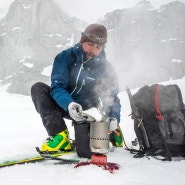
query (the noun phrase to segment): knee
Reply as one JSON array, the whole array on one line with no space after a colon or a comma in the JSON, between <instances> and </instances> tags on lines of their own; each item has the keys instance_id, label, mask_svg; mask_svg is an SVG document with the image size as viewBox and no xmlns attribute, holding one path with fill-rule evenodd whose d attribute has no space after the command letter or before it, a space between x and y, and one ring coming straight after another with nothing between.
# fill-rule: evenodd
<instances>
[{"instance_id":1,"label":"knee","mask_svg":"<svg viewBox=\"0 0 185 185\"><path fill-rule=\"evenodd\" d=\"M43 89L46 93L46 91L49 92L50 87L44 83L42 82L38 82L34 84L31 88L31 95L32 97L39 94L43 93Z\"/></svg>"}]
</instances>

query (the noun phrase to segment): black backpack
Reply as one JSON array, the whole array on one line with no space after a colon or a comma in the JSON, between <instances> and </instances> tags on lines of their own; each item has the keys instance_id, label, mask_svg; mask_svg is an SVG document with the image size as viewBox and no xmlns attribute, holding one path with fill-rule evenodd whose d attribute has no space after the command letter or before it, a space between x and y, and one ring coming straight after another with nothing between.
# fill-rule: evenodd
<instances>
[{"instance_id":1,"label":"black backpack","mask_svg":"<svg viewBox=\"0 0 185 185\"><path fill-rule=\"evenodd\" d=\"M183 102L181 93L180 88L176 85L163 85L155 84L150 86L145 86L139 89L133 96L127 87L127 91L131 105L132 113L132 117L134 120L134 128L139 144L140 149L134 157L141 157L145 155L154 156L164 156L163 160L171 160L171 157L180 156L185 156L185 107Z\"/></svg>"}]
</instances>

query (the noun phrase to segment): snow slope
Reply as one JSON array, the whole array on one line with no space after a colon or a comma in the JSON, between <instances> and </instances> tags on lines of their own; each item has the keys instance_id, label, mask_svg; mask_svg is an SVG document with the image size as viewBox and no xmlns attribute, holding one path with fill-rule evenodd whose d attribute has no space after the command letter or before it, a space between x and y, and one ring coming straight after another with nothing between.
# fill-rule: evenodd
<instances>
[{"instance_id":1,"label":"snow slope","mask_svg":"<svg viewBox=\"0 0 185 185\"><path fill-rule=\"evenodd\" d=\"M152 158L148 159L146 158L134 159L130 153L123 148L116 148L115 152L111 153L108 153L108 161L120 163L121 167L120 170L112 174L97 167L92 165L88 166L84 166L76 169L71 165L67 165L63 166L59 165L27 164L23 165L17 165L0 169L0 185L49 185L53 184L58 185L62 185L66 184L73 185L119 185L185 185L185 161L162 162ZM39 116L35 110L30 97L16 95L0 92L0 144L1 142L0 151L0 162L3 162L4 160L19 159L23 157L28 157L36 154L35 146L40 146L45 138L47 138L47 134L43 126ZM123 92L119 94L122 106L121 119L120 124L124 134L127 145L130 146L131 141L136 137L133 130L133 122L129 116L130 112L130 107L127 93ZM178 80L165 82L161 84L178 84L182 91L183 95L185 99L185 78ZM74 138L74 133L70 121L66 121L69 127L71 138ZM136 90L132 90L133 94Z\"/></svg>"}]
</instances>

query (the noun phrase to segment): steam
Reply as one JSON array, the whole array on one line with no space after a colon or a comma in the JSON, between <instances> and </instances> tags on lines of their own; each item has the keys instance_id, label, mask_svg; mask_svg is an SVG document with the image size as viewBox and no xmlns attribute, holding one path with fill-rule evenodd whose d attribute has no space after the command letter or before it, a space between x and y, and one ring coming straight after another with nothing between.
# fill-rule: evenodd
<instances>
[{"instance_id":1,"label":"steam","mask_svg":"<svg viewBox=\"0 0 185 185\"><path fill-rule=\"evenodd\" d=\"M101 114L107 113L110 112L110 107L114 105L114 98L113 94L115 93L116 88L114 84L116 84L113 78L112 82L111 82L107 79L103 79L101 80L100 80L98 84L96 86L94 90L99 96L100 100L100 108L102 112Z\"/></svg>"}]
</instances>

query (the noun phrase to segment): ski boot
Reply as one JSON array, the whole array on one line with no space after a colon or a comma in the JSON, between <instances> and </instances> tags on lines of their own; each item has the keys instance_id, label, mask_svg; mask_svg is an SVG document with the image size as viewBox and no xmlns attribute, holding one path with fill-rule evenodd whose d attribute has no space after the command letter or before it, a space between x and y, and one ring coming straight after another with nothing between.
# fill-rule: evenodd
<instances>
[{"instance_id":1,"label":"ski boot","mask_svg":"<svg viewBox=\"0 0 185 185\"><path fill-rule=\"evenodd\" d=\"M49 137L46 141L46 142L42 144L41 151L42 152L50 152L48 153L57 152L58 150L62 150L67 151L71 150L71 145L69 137L68 138L69 133L67 129L59 133L54 136Z\"/></svg>"},{"instance_id":2,"label":"ski boot","mask_svg":"<svg viewBox=\"0 0 185 185\"><path fill-rule=\"evenodd\" d=\"M111 142L113 146L118 147L123 147L123 138L124 140L123 136L120 126L118 126L118 128L114 131L111 132L110 137L110 142Z\"/></svg>"}]
</instances>

